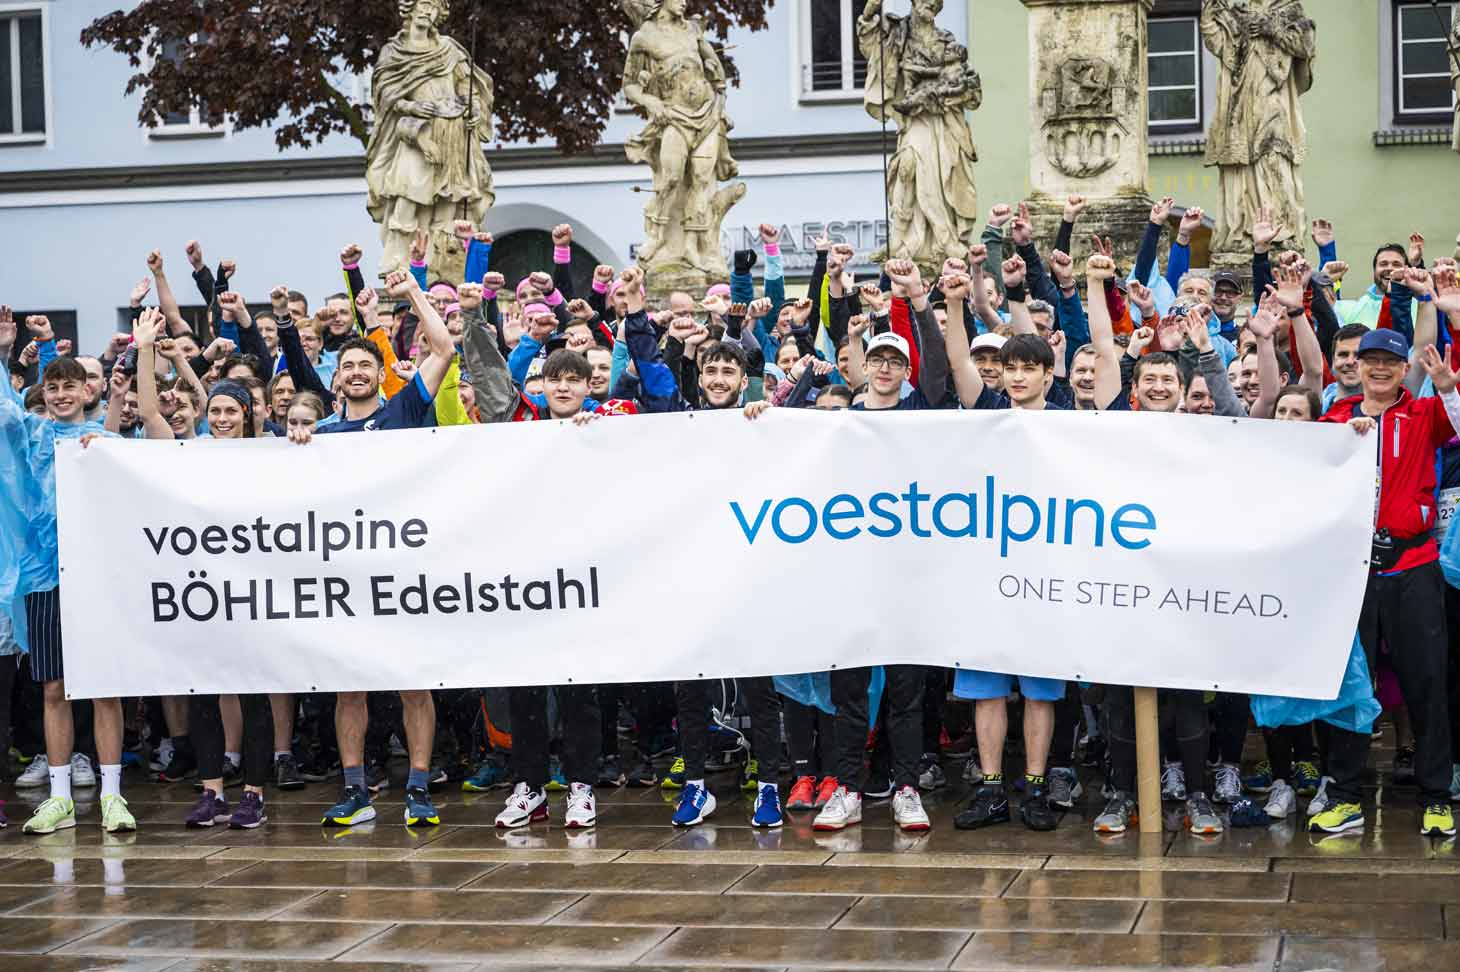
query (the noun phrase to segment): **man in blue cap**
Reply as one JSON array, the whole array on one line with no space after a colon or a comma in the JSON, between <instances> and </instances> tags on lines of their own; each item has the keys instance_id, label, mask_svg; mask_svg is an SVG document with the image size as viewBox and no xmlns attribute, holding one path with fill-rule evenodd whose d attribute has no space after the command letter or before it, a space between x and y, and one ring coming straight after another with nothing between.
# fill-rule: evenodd
<instances>
[{"instance_id":1,"label":"man in blue cap","mask_svg":"<svg viewBox=\"0 0 1460 972\"><path fill-rule=\"evenodd\" d=\"M1449 801L1452 740L1445 687L1448 657L1443 578L1433 531L1436 525L1436 450L1452 438L1460 421L1460 404L1455 373L1431 344L1416 357L1432 380L1437 397L1415 398L1403 384L1410 367L1410 346L1403 335L1392 329L1377 329L1362 336L1358 352L1362 392L1335 402L1321 421L1349 423L1360 435L1374 435L1378 445L1373 548L1358 632L1372 667L1374 650L1383 639L1409 711L1416 742L1416 781L1423 810L1420 833L1448 837L1456 833ZM1330 727L1330 807L1311 818L1310 829L1332 833L1363 829L1359 779L1367 761L1370 736Z\"/></svg>"}]
</instances>

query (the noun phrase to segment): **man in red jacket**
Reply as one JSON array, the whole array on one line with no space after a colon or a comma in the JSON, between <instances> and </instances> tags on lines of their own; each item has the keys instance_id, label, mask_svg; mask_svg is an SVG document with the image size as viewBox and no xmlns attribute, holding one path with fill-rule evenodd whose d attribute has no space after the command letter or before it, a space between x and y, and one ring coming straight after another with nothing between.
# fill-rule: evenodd
<instances>
[{"instance_id":1,"label":"man in red jacket","mask_svg":"<svg viewBox=\"0 0 1460 972\"><path fill-rule=\"evenodd\" d=\"M1456 833L1449 802L1452 742L1445 690L1448 646L1444 607L1444 581L1432 532L1436 522L1436 450L1453 436L1460 421L1460 396L1456 392L1456 375L1431 345L1418 358L1432 380L1438 397L1414 398L1402 383L1409 368L1409 345L1401 333L1380 328L1363 336L1358 353L1362 393L1335 402L1321 421L1349 423L1360 435L1371 435L1377 445L1376 508L1370 574L1359 621L1359 636L1371 661L1381 642L1386 646L1409 712L1416 739L1416 776L1423 812L1421 833L1446 836ZM1329 808L1311 818L1310 829L1335 833L1363 828L1359 797L1360 776L1366 764L1370 736L1331 727Z\"/></svg>"}]
</instances>

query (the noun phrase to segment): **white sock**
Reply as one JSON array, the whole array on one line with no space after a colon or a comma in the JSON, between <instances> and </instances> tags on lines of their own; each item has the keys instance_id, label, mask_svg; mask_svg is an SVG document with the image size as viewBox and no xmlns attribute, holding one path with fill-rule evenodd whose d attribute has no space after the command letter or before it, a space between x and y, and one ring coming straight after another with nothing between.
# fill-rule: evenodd
<instances>
[{"instance_id":1,"label":"white sock","mask_svg":"<svg viewBox=\"0 0 1460 972\"><path fill-rule=\"evenodd\" d=\"M705 786L705 782L703 778L692 780L686 780L686 786L697 786L704 790Z\"/></svg>"},{"instance_id":2,"label":"white sock","mask_svg":"<svg viewBox=\"0 0 1460 972\"><path fill-rule=\"evenodd\" d=\"M100 768L101 772L101 797L120 796L120 784L122 769L121 764L102 764Z\"/></svg>"},{"instance_id":3,"label":"white sock","mask_svg":"<svg viewBox=\"0 0 1460 972\"><path fill-rule=\"evenodd\" d=\"M71 766L68 761L60 766L49 766L50 788L50 797L60 797L68 800L72 798L72 779Z\"/></svg>"},{"instance_id":4,"label":"white sock","mask_svg":"<svg viewBox=\"0 0 1460 972\"><path fill-rule=\"evenodd\" d=\"M274 756L275 762L282 757L292 756L292 753L288 751L275 751Z\"/></svg>"},{"instance_id":5,"label":"white sock","mask_svg":"<svg viewBox=\"0 0 1460 972\"><path fill-rule=\"evenodd\" d=\"M225 758L235 766L241 766L241 753L233 752L225 752Z\"/></svg>"}]
</instances>

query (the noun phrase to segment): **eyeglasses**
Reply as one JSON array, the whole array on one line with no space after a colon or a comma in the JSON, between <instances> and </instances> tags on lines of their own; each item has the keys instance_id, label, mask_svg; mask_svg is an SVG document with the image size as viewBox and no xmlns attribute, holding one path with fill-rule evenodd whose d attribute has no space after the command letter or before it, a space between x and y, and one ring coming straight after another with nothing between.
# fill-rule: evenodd
<instances>
[{"instance_id":1,"label":"eyeglasses","mask_svg":"<svg viewBox=\"0 0 1460 972\"><path fill-rule=\"evenodd\" d=\"M889 356L878 356L866 359L867 368L874 371L887 370L899 370L906 367L906 363L900 358Z\"/></svg>"}]
</instances>

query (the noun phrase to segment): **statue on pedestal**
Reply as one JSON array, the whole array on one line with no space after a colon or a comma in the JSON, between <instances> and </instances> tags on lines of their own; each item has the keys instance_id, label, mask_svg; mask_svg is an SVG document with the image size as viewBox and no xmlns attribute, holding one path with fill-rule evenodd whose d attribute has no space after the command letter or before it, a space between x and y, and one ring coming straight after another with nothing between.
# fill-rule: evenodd
<instances>
[{"instance_id":1,"label":"statue on pedestal","mask_svg":"<svg viewBox=\"0 0 1460 972\"><path fill-rule=\"evenodd\" d=\"M373 74L371 96L375 124L366 151L367 211L380 226L384 252L381 267L384 272L408 267L410 243L418 230L426 230L433 244L426 255L429 263L441 248L436 241L452 237L452 221L462 217L480 225L494 199L492 176L481 146L493 107L493 82L458 42L438 32L448 13L447 0L401 0L402 29L383 48Z\"/></svg>"},{"instance_id":2,"label":"statue on pedestal","mask_svg":"<svg viewBox=\"0 0 1460 972\"><path fill-rule=\"evenodd\" d=\"M725 111L726 74L718 54L704 36L700 21L686 17L686 0L623 0L623 5L636 29L629 42L623 85L624 97L649 118L645 128L626 142L626 155L630 162L647 162L653 170L653 195L645 208L645 239L636 257L654 289L703 287L706 283L728 279L728 269L720 245L720 227L727 210L746 194L743 182L715 188L738 174L738 166L730 154L728 136L732 124Z\"/></svg>"},{"instance_id":3,"label":"statue on pedestal","mask_svg":"<svg viewBox=\"0 0 1460 972\"><path fill-rule=\"evenodd\" d=\"M1298 100L1313 84L1312 64L1316 54L1315 23L1306 16L1300 0L1209 0L1203 5L1200 24L1204 44L1219 61L1216 110L1208 135L1205 164L1219 168L1222 206L1212 244L1213 252L1251 253L1253 223L1260 208L1267 207L1282 230L1275 243L1302 247L1306 233L1306 216L1300 168L1306 156L1306 133Z\"/></svg>"},{"instance_id":4,"label":"statue on pedestal","mask_svg":"<svg viewBox=\"0 0 1460 972\"><path fill-rule=\"evenodd\" d=\"M963 258L976 239L978 213L973 167L977 157L965 112L979 107L982 97L980 76L968 63L968 50L934 22L943 0L913 0L910 17L893 17L882 14L882 0L867 0L857 28L860 49L867 63L864 105L873 118L891 120L897 125L897 148L888 165L886 190L890 199L889 257L910 260L923 267L940 268L947 257Z\"/></svg>"}]
</instances>

